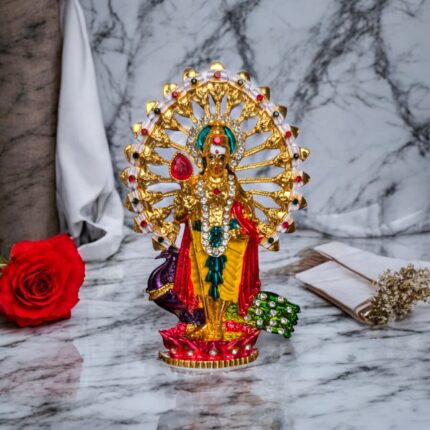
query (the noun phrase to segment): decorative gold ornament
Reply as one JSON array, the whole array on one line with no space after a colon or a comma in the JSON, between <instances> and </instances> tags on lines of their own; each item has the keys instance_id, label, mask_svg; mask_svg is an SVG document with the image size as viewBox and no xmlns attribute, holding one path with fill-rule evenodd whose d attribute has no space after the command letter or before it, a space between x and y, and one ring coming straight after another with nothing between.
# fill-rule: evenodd
<instances>
[{"instance_id":1,"label":"decorative gold ornament","mask_svg":"<svg viewBox=\"0 0 430 430\"><path fill-rule=\"evenodd\" d=\"M147 291L151 300L161 307L176 315L180 322L174 327L160 331L166 351L159 355L162 360L172 365L194 368L222 368L250 363L257 358L258 352L254 347L261 330L289 337L297 320L298 306L271 292L262 292L258 264L258 245L275 252L279 249L279 233L292 233L296 229L290 212L306 207L306 202L297 189L308 182L309 176L298 167L310 152L295 145L298 129L286 123L287 107L271 103L270 88L254 86L247 72L232 74L219 62L214 62L207 71L201 73L189 67L183 72L183 84L168 83L163 86L163 101L147 102L147 119L134 125L132 129L135 140L125 147L125 154L131 165L120 174L121 181L131 189L125 202L126 207L137 214L133 223L136 231L151 234L154 248L162 251L158 257L166 260L149 275ZM185 224L180 249L175 244L181 224Z\"/></svg>"},{"instance_id":2,"label":"decorative gold ornament","mask_svg":"<svg viewBox=\"0 0 430 430\"><path fill-rule=\"evenodd\" d=\"M167 364L179 367L198 369L217 369L240 366L250 364L258 358L258 350L254 350L249 356L245 357L241 357L228 360L200 361L171 358L168 352L159 352L159 358Z\"/></svg>"},{"instance_id":3,"label":"decorative gold ornament","mask_svg":"<svg viewBox=\"0 0 430 430\"><path fill-rule=\"evenodd\" d=\"M173 283L167 283L160 288L160 289L152 291L149 292L149 300L153 301L156 300L164 295L173 288Z\"/></svg>"},{"instance_id":4,"label":"decorative gold ornament","mask_svg":"<svg viewBox=\"0 0 430 430\"><path fill-rule=\"evenodd\" d=\"M309 155L309 149L297 147L295 141L300 129L286 123L287 107L274 105L270 100L271 96L269 87L254 87L247 72L231 73L219 62L213 62L208 71L201 73L192 68L184 69L182 85L168 83L163 86L163 101L149 101L146 106L147 118L131 127L135 140L125 148L125 155L131 166L124 169L120 176L123 183L133 191L126 198L125 207L137 214L133 228L140 233L152 233L155 249L165 249L174 244L179 230L181 206L188 210L195 202L195 196L182 201L176 197L184 191L191 191L196 187L198 174L203 168L203 157L207 154L208 146L199 149L197 141L207 126L211 127L210 136L220 135L222 140L221 146L225 145L225 129L230 134L229 141L235 141L235 148L230 148L227 152L229 170L233 176L239 197L255 210L253 216L263 237L261 245L270 250L278 250L279 233L292 233L295 229L292 212L306 207L306 202L297 189L309 181L309 176L298 167ZM172 176L172 162L175 167L178 161L173 160L178 153L190 160L194 166L191 176L181 180ZM270 158L260 157L261 161L252 161L254 155L270 151ZM252 120L254 124L250 129L247 123ZM267 133L265 139L261 139L261 133Z\"/></svg>"}]
</instances>

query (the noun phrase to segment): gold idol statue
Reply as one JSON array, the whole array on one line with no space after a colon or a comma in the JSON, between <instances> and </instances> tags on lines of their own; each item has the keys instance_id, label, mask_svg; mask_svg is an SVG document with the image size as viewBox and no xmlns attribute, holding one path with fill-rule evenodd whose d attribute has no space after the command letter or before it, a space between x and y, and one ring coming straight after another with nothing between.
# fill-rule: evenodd
<instances>
[{"instance_id":1,"label":"gold idol statue","mask_svg":"<svg viewBox=\"0 0 430 430\"><path fill-rule=\"evenodd\" d=\"M183 73L183 85L165 84L163 102L147 102L147 120L133 125L135 142L125 147L125 154L131 165L121 172L122 182L132 190L125 202L126 207L137 214L133 222L136 232L152 233L153 246L165 260L149 277L147 291L151 300L178 317L179 322L176 326L160 332L167 350L159 353L162 360L173 365L196 368L218 368L246 364L256 359L258 354L255 344L261 330L288 337L294 329L300 308L281 295L260 289L258 254L259 245L270 251L278 251L280 234L293 232L295 228L290 212L306 207L306 202L297 189L308 182L309 176L300 169L300 164L309 156L309 151L295 145L299 130L285 122L287 107L271 104L269 87L254 87L247 72L234 74L226 71L221 63L215 61L207 72L200 73L188 67ZM181 225L184 225L180 248L175 247Z\"/></svg>"}]
</instances>

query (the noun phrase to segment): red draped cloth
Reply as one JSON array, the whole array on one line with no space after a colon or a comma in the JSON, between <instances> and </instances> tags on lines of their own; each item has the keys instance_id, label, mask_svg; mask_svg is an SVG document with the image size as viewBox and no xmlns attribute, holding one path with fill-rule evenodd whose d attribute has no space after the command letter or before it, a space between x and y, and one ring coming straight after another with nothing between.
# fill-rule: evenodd
<instances>
[{"instance_id":1,"label":"red draped cloth","mask_svg":"<svg viewBox=\"0 0 430 430\"><path fill-rule=\"evenodd\" d=\"M260 239L257 227L253 221L246 218L244 213L245 209L240 202L235 202L232 208L232 214L238 221L243 233L249 237L244 257L244 264L243 264L241 281L239 289L239 295L238 304L240 316L245 314L253 299L260 289L261 284L259 276L258 246Z\"/></svg>"},{"instance_id":2,"label":"red draped cloth","mask_svg":"<svg viewBox=\"0 0 430 430\"><path fill-rule=\"evenodd\" d=\"M192 310L198 306L199 302L198 298L194 293L194 287L191 280L191 261L190 257L191 235L190 229L186 221L185 227L177 262L173 291L177 294L178 298L184 303L188 310Z\"/></svg>"},{"instance_id":3,"label":"red draped cloth","mask_svg":"<svg viewBox=\"0 0 430 430\"><path fill-rule=\"evenodd\" d=\"M232 214L237 220L244 234L248 236L248 243L245 252L241 280L239 288L238 306L240 315L244 315L260 288L261 283L259 277L258 250L258 246L260 238L256 225L252 220L246 218L245 213L248 210L239 202L234 202L232 209ZM185 229L180 248L177 263L174 286L173 289L183 303L191 310L198 306L198 299L194 291L194 287L191 280L191 261L190 257L191 233L187 222Z\"/></svg>"}]
</instances>

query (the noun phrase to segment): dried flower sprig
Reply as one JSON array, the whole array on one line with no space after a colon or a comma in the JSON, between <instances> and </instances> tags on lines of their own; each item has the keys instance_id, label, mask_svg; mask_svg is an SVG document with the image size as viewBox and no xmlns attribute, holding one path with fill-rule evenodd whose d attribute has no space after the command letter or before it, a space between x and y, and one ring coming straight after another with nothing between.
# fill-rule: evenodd
<instances>
[{"instance_id":1,"label":"dried flower sprig","mask_svg":"<svg viewBox=\"0 0 430 430\"><path fill-rule=\"evenodd\" d=\"M367 320L374 324L385 324L391 320L402 319L411 311L414 304L419 301L426 301L430 296L430 270L426 268L422 269L417 269L411 264L395 272L388 270L382 273L374 283L377 290L375 294L371 299L371 306L366 315Z\"/></svg>"}]
</instances>

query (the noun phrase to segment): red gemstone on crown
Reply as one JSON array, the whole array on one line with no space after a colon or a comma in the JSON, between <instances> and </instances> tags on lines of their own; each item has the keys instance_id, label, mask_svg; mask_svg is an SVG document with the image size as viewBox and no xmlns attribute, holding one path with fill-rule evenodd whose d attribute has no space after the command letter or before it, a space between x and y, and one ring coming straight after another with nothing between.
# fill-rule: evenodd
<instances>
[{"instance_id":1,"label":"red gemstone on crown","mask_svg":"<svg viewBox=\"0 0 430 430\"><path fill-rule=\"evenodd\" d=\"M292 137L292 132L289 130L288 129L285 133L285 137L288 139Z\"/></svg>"},{"instance_id":2,"label":"red gemstone on crown","mask_svg":"<svg viewBox=\"0 0 430 430\"><path fill-rule=\"evenodd\" d=\"M213 188L213 192L215 195L219 195L221 192L219 188L215 188L214 190Z\"/></svg>"},{"instance_id":3,"label":"red gemstone on crown","mask_svg":"<svg viewBox=\"0 0 430 430\"><path fill-rule=\"evenodd\" d=\"M282 223L282 227L285 229L289 228L289 223L285 221L285 222Z\"/></svg>"},{"instance_id":4,"label":"red gemstone on crown","mask_svg":"<svg viewBox=\"0 0 430 430\"><path fill-rule=\"evenodd\" d=\"M215 145L221 145L223 140L222 137L223 136L217 135L215 136L214 136L212 140Z\"/></svg>"},{"instance_id":5,"label":"red gemstone on crown","mask_svg":"<svg viewBox=\"0 0 430 430\"><path fill-rule=\"evenodd\" d=\"M172 93L172 97L176 99L179 97L179 92L177 91L173 91Z\"/></svg>"},{"instance_id":6,"label":"red gemstone on crown","mask_svg":"<svg viewBox=\"0 0 430 430\"><path fill-rule=\"evenodd\" d=\"M128 178L128 180L131 184L132 183L136 182L136 176L132 175L131 174Z\"/></svg>"},{"instance_id":7,"label":"red gemstone on crown","mask_svg":"<svg viewBox=\"0 0 430 430\"><path fill-rule=\"evenodd\" d=\"M146 220L142 220L140 223L140 226L144 228L146 228L148 226L148 222Z\"/></svg>"},{"instance_id":8,"label":"red gemstone on crown","mask_svg":"<svg viewBox=\"0 0 430 430\"><path fill-rule=\"evenodd\" d=\"M219 71L215 71L213 76L217 79L220 79L221 77L221 72Z\"/></svg>"},{"instance_id":9,"label":"red gemstone on crown","mask_svg":"<svg viewBox=\"0 0 430 430\"><path fill-rule=\"evenodd\" d=\"M296 176L295 179L296 182L301 182L302 178L301 176Z\"/></svg>"},{"instance_id":10,"label":"red gemstone on crown","mask_svg":"<svg viewBox=\"0 0 430 430\"><path fill-rule=\"evenodd\" d=\"M149 132L148 129L144 128L141 129L141 134L145 136L148 135Z\"/></svg>"},{"instance_id":11,"label":"red gemstone on crown","mask_svg":"<svg viewBox=\"0 0 430 430\"><path fill-rule=\"evenodd\" d=\"M178 152L172 161L170 168L171 175L174 179L179 180L186 180L190 178L193 172L192 164L189 159L182 154Z\"/></svg>"},{"instance_id":12,"label":"red gemstone on crown","mask_svg":"<svg viewBox=\"0 0 430 430\"><path fill-rule=\"evenodd\" d=\"M259 102L263 101L264 97L262 94L259 94L256 96L256 100Z\"/></svg>"}]
</instances>

